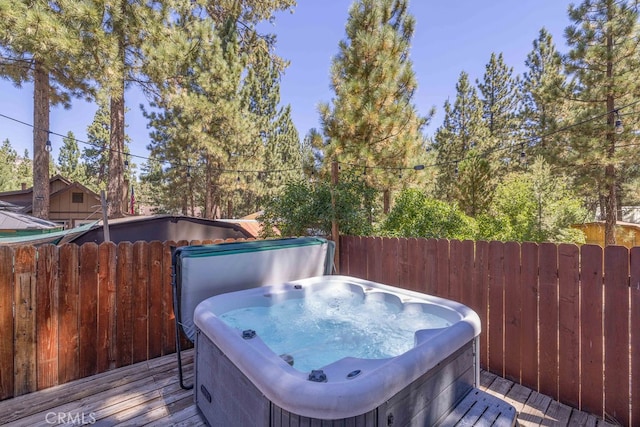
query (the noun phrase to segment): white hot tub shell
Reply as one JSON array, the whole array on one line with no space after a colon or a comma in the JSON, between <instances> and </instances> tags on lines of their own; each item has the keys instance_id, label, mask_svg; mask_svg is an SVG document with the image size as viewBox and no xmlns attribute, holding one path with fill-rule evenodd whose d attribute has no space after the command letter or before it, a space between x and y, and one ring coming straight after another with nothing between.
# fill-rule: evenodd
<instances>
[{"instance_id":1,"label":"white hot tub shell","mask_svg":"<svg viewBox=\"0 0 640 427\"><path fill-rule=\"evenodd\" d=\"M280 426L313 425L314 421L322 420L322 425L357 425L376 426L437 425L479 381L478 338L480 331L480 320L476 313L464 305L448 300L347 276L322 276L213 296L201 302L195 310L196 346L195 398L198 407L212 426ZM237 308L269 305L290 298L313 298L313 291L332 286L347 288L354 292L397 300L402 304L424 304L422 308L447 319L451 325L445 328L416 330L415 345L409 350L395 357L383 359L365 359L347 357L322 367L323 382L311 381L310 373L297 371L265 344L258 336L246 340L241 331L228 325L217 316ZM355 371L360 371L356 377L348 377Z\"/></svg>"}]
</instances>

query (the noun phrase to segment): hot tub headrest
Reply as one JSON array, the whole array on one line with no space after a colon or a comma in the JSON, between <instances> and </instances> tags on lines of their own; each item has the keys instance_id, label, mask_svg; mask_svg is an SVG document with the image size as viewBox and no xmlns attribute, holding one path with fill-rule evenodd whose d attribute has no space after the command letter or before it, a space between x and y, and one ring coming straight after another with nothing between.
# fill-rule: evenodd
<instances>
[{"instance_id":1,"label":"hot tub headrest","mask_svg":"<svg viewBox=\"0 0 640 427\"><path fill-rule=\"evenodd\" d=\"M177 321L188 338L193 341L195 337L195 327L193 321L193 314L196 306L205 299L218 294L323 275L332 274L333 265L334 243L324 239L308 237L226 243L211 245L185 246L175 249L172 259L173 263L174 309Z\"/></svg>"}]
</instances>

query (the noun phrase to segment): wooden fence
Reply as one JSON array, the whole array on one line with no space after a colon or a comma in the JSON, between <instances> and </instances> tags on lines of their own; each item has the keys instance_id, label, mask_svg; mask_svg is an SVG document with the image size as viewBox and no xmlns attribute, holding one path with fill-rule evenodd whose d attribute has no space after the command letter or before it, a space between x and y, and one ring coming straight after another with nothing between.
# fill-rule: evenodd
<instances>
[{"instance_id":1,"label":"wooden fence","mask_svg":"<svg viewBox=\"0 0 640 427\"><path fill-rule=\"evenodd\" d=\"M164 242L153 242L86 244L80 246L71 243L60 247L51 245L41 246L0 247L0 400L20 395L102 372L175 352L175 327L172 303L171 270L171 246L202 243L198 241Z\"/></svg>"},{"instance_id":2,"label":"wooden fence","mask_svg":"<svg viewBox=\"0 0 640 427\"><path fill-rule=\"evenodd\" d=\"M624 425L640 425L640 247L629 249L618 246L602 247L590 245L514 243L356 237L341 236L340 273L389 284L457 300L474 309L481 318L483 331L481 335L481 365L488 370L573 406L592 413L612 417Z\"/></svg>"},{"instance_id":3,"label":"wooden fence","mask_svg":"<svg viewBox=\"0 0 640 427\"><path fill-rule=\"evenodd\" d=\"M482 321L481 362L484 368L573 406L596 414L612 416L625 425L640 425L640 248L585 246L545 244L373 238L341 236L339 272L461 301L477 311ZM175 352L171 280L171 246L185 246L186 242L114 243L31 247L0 247L0 399L9 398L129 364Z\"/></svg>"}]
</instances>

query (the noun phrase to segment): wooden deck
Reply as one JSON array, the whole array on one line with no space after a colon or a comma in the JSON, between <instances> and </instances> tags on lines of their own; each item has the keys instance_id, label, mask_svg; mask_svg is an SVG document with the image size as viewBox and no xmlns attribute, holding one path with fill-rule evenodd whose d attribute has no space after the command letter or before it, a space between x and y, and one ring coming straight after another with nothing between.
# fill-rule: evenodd
<instances>
[{"instance_id":1,"label":"wooden deck","mask_svg":"<svg viewBox=\"0 0 640 427\"><path fill-rule=\"evenodd\" d=\"M178 382L176 355L170 355L104 373L8 400L0 401L0 425L13 426L39 426L91 424L98 426L194 426L206 425L193 402L192 390L182 390ZM613 426L593 416L566 406L538 393L487 372L482 372L480 388L507 401L518 410L518 426ZM187 384L191 384L193 371L193 349L183 352Z\"/></svg>"}]
</instances>

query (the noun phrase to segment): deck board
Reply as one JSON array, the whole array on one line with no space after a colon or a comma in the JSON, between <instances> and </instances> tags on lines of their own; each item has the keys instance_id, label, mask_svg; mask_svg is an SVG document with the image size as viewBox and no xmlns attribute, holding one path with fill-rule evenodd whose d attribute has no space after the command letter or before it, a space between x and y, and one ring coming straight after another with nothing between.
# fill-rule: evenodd
<instances>
[{"instance_id":1,"label":"deck board","mask_svg":"<svg viewBox=\"0 0 640 427\"><path fill-rule=\"evenodd\" d=\"M178 380L176 355L172 354L103 373L0 402L0 424L14 427L33 426L64 425L47 423L47 414L69 414L76 416L95 417L95 426L150 426L159 427L168 425L188 427L206 425L193 401L192 390L181 390ZM546 396L483 370L481 374L481 389L512 404L518 412L518 426L589 426L607 427L614 426L593 415L582 412L557 402ZM193 349L183 352L186 383L191 384L193 376ZM74 425L72 419L66 425Z\"/></svg>"}]
</instances>

